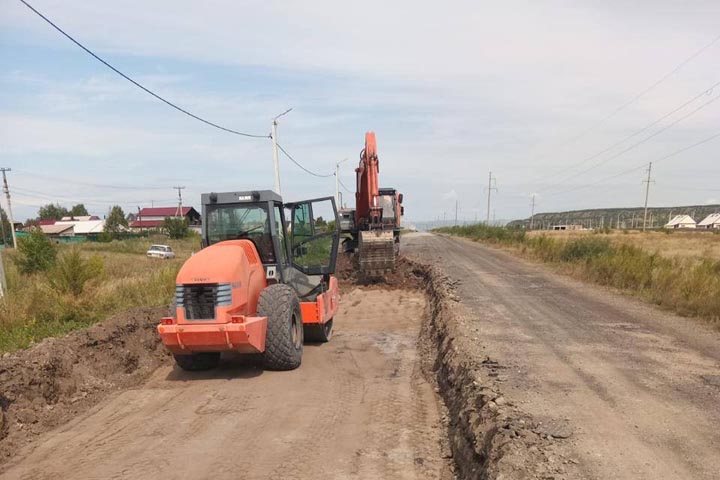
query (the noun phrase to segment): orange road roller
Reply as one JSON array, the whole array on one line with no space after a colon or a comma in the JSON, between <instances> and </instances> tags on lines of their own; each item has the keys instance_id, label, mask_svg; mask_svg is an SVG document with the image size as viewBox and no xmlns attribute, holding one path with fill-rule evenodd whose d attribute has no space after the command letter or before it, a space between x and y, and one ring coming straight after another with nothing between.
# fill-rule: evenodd
<instances>
[{"instance_id":1,"label":"orange road roller","mask_svg":"<svg viewBox=\"0 0 720 480\"><path fill-rule=\"evenodd\" d=\"M264 368L272 370L291 370L300 367L304 342L327 342L331 339L334 316L338 308L339 292L337 280L334 276L340 232L336 205L332 196L284 204L281 196L271 191L202 193L202 249L187 260L177 274L175 296L175 316L163 318L157 328L162 341L172 354L178 366L185 370L205 370L217 367L222 351L259 355Z\"/></svg>"}]
</instances>

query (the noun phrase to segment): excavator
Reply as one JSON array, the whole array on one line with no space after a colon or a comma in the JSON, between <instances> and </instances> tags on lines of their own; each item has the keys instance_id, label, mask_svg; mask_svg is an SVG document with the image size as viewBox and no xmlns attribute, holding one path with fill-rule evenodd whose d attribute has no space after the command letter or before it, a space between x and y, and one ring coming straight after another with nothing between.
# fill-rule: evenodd
<instances>
[{"instance_id":1,"label":"excavator","mask_svg":"<svg viewBox=\"0 0 720 480\"><path fill-rule=\"evenodd\" d=\"M334 274L340 234L337 210L333 196L285 204L278 193L266 190L202 194L202 249L190 257L181 268L176 278L174 315L162 318L157 328L160 337L180 368L191 371L211 369L218 365L222 352L259 355L264 368L272 370L291 370L300 367L304 341L324 343L332 337L333 318L338 308L339 296L338 284Z\"/></svg>"},{"instance_id":2,"label":"excavator","mask_svg":"<svg viewBox=\"0 0 720 480\"><path fill-rule=\"evenodd\" d=\"M403 196L393 188L379 188L379 161L375 133L371 131L365 134L365 148L361 151L359 166L355 169L356 179L355 209L341 209L341 232L347 236L343 244L345 252L358 250L359 266L361 274L370 277L379 276L394 270L396 257L399 252L401 218L404 213Z\"/></svg>"}]
</instances>

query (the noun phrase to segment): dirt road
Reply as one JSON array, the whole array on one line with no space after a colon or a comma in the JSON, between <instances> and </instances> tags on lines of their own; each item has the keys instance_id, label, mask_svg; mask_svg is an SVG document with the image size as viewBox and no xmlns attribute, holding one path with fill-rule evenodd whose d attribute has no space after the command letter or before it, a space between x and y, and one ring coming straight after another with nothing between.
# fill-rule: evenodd
<instances>
[{"instance_id":1,"label":"dirt road","mask_svg":"<svg viewBox=\"0 0 720 480\"><path fill-rule=\"evenodd\" d=\"M327 478L398 479L451 478L441 453L443 433L437 396L421 374L417 340L427 303L422 293L356 289L345 295L335 323L336 335L328 345L307 345L301 368L293 372L264 372L251 366L229 361L213 372L190 374L167 365L157 370L143 386L117 394L59 429L47 433L24 449L6 465L2 478L95 478L99 479L120 478L183 478L304 479Z\"/></svg>"},{"instance_id":2,"label":"dirt road","mask_svg":"<svg viewBox=\"0 0 720 480\"><path fill-rule=\"evenodd\" d=\"M470 311L477 336L478 356L489 356L503 365L503 386L506 396L539 421L570 429L572 436L565 441L586 477L602 479L720 479L720 335L694 321L667 314L628 298L551 273L547 268L530 264L506 253L464 240L423 234L404 236L404 251L408 256L437 263L451 278L459 280L457 294Z\"/></svg>"}]
</instances>

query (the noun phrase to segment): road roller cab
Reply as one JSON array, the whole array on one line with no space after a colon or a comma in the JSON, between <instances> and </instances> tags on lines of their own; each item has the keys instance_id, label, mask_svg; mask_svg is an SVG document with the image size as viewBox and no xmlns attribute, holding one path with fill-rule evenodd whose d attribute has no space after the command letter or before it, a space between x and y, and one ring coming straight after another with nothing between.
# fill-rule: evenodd
<instances>
[{"instance_id":1,"label":"road roller cab","mask_svg":"<svg viewBox=\"0 0 720 480\"><path fill-rule=\"evenodd\" d=\"M332 334L333 318L338 307L339 295L337 281L334 276L339 240L339 225L334 198L327 197L284 204L279 195L271 191L251 191L202 194L202 249L187 260L178 273L176 281L174 316L163 318L158 328L160 336L180 367L187 370L200 370L216 367L222 351L261 355L263 366L269 369L290 370L300 366L304 341L328 342Z\"/></svg>"}]
</instances>

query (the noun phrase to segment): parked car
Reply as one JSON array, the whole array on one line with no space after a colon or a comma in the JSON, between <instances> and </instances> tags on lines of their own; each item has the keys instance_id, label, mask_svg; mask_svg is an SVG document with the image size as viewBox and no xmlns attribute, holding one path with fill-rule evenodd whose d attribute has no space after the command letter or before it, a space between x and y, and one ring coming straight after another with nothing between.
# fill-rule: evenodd
<instances>
[{"instance_id":1,"label":"parked car","mask_svg":"<svg viewBox=\"0 0 720 480\"><path fill-rule=\"evenodd\" d=\"M171 247L166 245L152 245L147 252L147 257L150 257L166 259L171 259L175 257L175 255Z\"/></svg>"}]
</instances>

